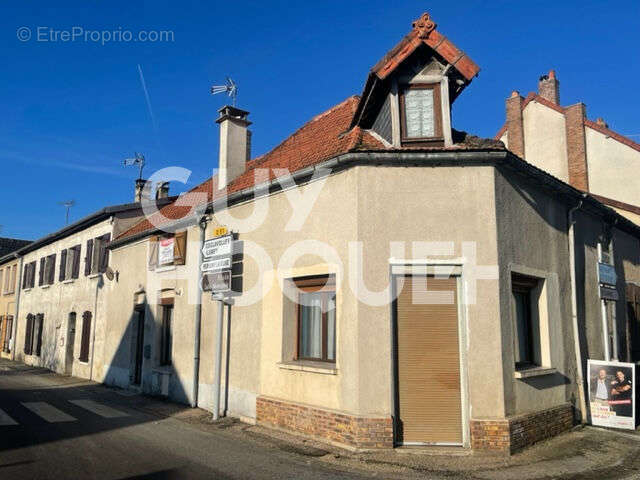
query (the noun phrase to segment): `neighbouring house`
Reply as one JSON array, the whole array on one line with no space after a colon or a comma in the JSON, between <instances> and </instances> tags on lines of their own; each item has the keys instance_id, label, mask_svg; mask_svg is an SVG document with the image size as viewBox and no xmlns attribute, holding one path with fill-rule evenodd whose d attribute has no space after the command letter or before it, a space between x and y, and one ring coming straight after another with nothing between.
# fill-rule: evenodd
<instances>
[{"instance_id":1,"label":"neighbouring house","mask_svg":"<svg viewBox=\"0 0 640 480\"><path fill-rule=\"evenodd\" d=\"M513 153L578 189L589 193L594 197L636 223L640 225L640 189L634 180L640 168L640 144L612 130L602 118L592 121L587 118L586 105L582 103L566 106L560 105L560 82L553 70L539 78L538 92L530 92L525 99L515 90L506 101L506 122L496 135Z\"/></svg>"},{"instance_id":2,"label":"neighbouring house","mask_svg":"<svg viewBox=\"0 0 640 480\"><path fill-rule=\"evenodd\" d=\"M103 294L106 285L119 275L109 268L109 252L106 247L110 240L144 218L144 206L152 203L143 188L145 182L138 179L133 203L106 207L59 230L35 241L15 252L21 259L22 265L18 307L16 340L14 350L14 358L29 365L42 366L57 372L91 379L100 378L103 344L108 313ZM167 187L164 183L157 191L156 201L161 207L174 199L167 197Z\"/></svg>"},{"instance_id":3,"label":"neighbouring house","mask_svg":"<svg viewBox=\"0 0 640 480\"><path fill-rule=\"evenodd\" d=\"M452 445L479 450L513 451L586 421L585 370L586 358L603 358L608 347L622 360L638 360L637 325L630 323L624 305L627 284L640 281L640 227L588 194L521 158L524 151L508 151L502 142L473 136L452 128L451 106L478 74L478 66L438 30L427 13L414 22L409 34L369 71L362 95L350 97L312 119L267 154L250 158L249 112L228 105L219 110L219 173L110 241L111 267L120 274L104 286L104 301L110 310L103 340L103 382L212 410L219 386L222 390L219 413L360 449L413 445ZM202 244L226 229L235 235L235 256L234 305L225 306L201 290ZM615 291L622 301L609 303L611 324L603 328L597 273L599 260L611 263L619 276ZM217 332L218 313L224 320L221 336ZM222 385L215 385L216 372L221 371Z\"/></svg>"},{"instance_id":4,"label":"neighbouring house","mask_svg":"<svg viewBox=\"0 0 640 480\"><path fill-rule=\"evenodd\" d=\"M7 238L0 238L0 357L7 358L11 358L13 350L14 326L15 328L14 319L17 313L17 309L16 292L18 288L18 282L20 266L20 256L14 252L31 243L30 241Z\"/></svg>"}]
</instances>

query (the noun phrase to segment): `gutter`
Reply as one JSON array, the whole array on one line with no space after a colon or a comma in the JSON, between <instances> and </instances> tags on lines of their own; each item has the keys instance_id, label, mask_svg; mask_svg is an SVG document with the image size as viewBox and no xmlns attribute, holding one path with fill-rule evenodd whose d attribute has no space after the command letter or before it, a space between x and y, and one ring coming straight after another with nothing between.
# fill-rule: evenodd
<instances>
[{"instance_id":1,"label":"gutter","mask_svg":"<svg viewBox=\"0 0 640 480\"><path fill-rule=\"evenodd\" d=\"M318 164L301 169L291 174L292 180L301 182L309 179L318 170L340 170L360 165L367 166L385 165L406 167L417 166L425 167L452 166L504 166L524 176L538 178L538 187L550 189L565 196L565 201L576 200L585 202L582 209L602 218L617 219L619 228L640 239L640 227L603 204L593 197L565 183L544 171L528 163L506 150L498 149L494 150L480 147L478 149L458 150L409 150L365 151L349 152L329 159ZM275 179L232 193L225 197L208 202L204 208L199 208L197 213L166 224L159 228L150 229L127 237L116 239L109 243L108 248L113 249L144 238L150 235L195 225L203 213L209 213L221 210L234 204L270 193L281 188L279 182Z\"/></svg>"},{"instance_id":2,"label":"gutter","mask_svg":"<svg viewBox=\"0 0 640 480\"><path fill-rule=\"evenodd\" d=\"M572 324L574 336L574 345L576 365L576 381L578 388L578 394L580 402L581 420L581 424L587 424L588 415L586 401L582 361L581 345L580 343L577 308L577 289L575 251L575 225L574 214L583 207L583 199L581 199L577 205L569 210L568 215L568 240L570 263L571 301ZM583 193L583 198L587 198L587 194Z\"/></svg>"}]
</instances>

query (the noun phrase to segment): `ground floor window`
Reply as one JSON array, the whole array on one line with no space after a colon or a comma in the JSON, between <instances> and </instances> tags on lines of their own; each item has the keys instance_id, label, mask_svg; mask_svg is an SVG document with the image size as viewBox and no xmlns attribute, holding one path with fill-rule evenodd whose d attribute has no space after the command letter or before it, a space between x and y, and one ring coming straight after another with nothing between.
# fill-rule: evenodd
<instances>
[{"instance_id":1,"label":"ground floor window","mask_svg":"<svg viewBox=\"0 0 640 480\"><path fill-rule=\"evenodd\" d=\"M516 370L530 367L540 365L539 352L539 339L537 310L534 306L534 292L538 286L539 279L515 273L512 273L512 286L514 333L514 353Z\"/></svg>"},{"instance_id":2,"label":"ground floor window","mask_svg":"<svg viewBox=\"0 0 640 480\"><path fill-rule=\"evenodd\" d=\"M79 360L83 362L88 362L89 358L90 337L91 329L92 315L90 311L85 311L83 315L82 334L80 351Z\"/></svg>"},{"instance_id":3,"label":"ground floor window","mask_svg":"<svg viewBox=\"0 0 640 480\"><path fill-rule=\"evenodd\" d=\"M161 305L162 318L161 335L160 361L160 365L167 366L172 364L172 331L173 309L173 303L168 303L168 302Z\"/></svg>"},{"instance_id":4,"label":"ground floor window","mask_svg":"<svg viewBox=\"0 0 640 480\"><path fill-rule=\"evenodd\" d=\"M294 282L298 290L297 325L297 359L334 362L336 358L336 301L335 276L320 276L295 279Z\"/></svg>"},{"instance_id":5,"label":"ground floor window","mask_svg":"<svg viewBox=\"0 0 640 480\"><path fill-rule=\"evenodd\" d=\"M2 351L6 353L11 353L11 344L13 324L13 316L9 315L4 317L3 326L2 325L3 330L3 334Z\"/></svg>"}]
</instances>

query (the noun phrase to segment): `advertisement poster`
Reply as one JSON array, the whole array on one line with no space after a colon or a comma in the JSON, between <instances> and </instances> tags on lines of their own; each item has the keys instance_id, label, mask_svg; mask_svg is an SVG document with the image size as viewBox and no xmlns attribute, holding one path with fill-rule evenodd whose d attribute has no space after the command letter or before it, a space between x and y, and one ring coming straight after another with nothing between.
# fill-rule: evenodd
<instances>
[{"instance_id":1,"label":"advertisement poster","mask_svg":"<svg viewBox=\"0 0 640 480\"><path fill-rule=\"evenodd\" d=\"M608 362L588 359L589 398L590 402L591 423L596 426L608 427L624 429L635 429L635 389L634 385L635 373L635 365L631 363Z\"/></svg>"},{"instance_id":2,"label":"advertisement poster","mask_svg":"<svg viewBox=\"0 0 640 480\"><path fill-rule=\"evenodd\" d=\"M174 238L167 238L161 239L158 243L158 265L165 265L172 264L174 260Z\"/></svg>"}]
</instances>

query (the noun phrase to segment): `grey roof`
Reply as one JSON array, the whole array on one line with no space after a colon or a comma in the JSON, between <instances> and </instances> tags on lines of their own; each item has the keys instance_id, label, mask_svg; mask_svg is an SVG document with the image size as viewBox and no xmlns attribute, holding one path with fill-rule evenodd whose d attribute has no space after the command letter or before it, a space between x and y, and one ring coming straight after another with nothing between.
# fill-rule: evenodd
<instances>
[{"instance_id":1,"label":"grey roof","mask_svg":"<svg viewBox=\"0 0 640 480\"><path fill-rule=\"evenodd\" d=\"M23 240L11 238L6 238L0 237L0 258L28 245L33 242L27 240Z\"/></svg>"}]
</instances>

